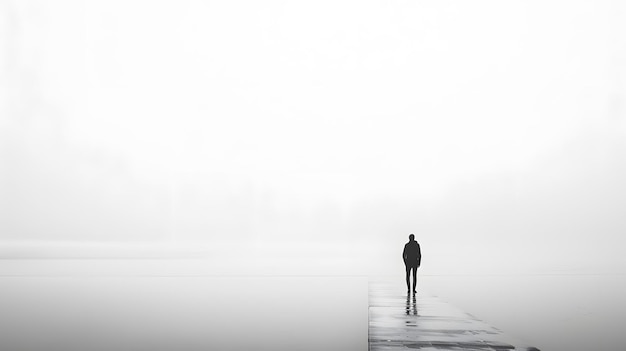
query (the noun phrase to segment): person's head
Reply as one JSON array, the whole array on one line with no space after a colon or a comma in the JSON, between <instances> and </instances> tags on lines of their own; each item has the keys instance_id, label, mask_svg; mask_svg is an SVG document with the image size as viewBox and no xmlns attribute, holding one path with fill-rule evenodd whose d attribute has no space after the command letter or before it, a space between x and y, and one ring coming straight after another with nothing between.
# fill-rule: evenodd
<instances>
[{"instance_id":1,"label":"person's head","mask_svg":"<svg viewBox=\"0 0 626 351\"><path fill-rule=\"evenodd\" d=\"M414 234L410 234L409 236L409 240L412 241L414 241L414 237L415 238Z\"/></svg>"}]
</instances>

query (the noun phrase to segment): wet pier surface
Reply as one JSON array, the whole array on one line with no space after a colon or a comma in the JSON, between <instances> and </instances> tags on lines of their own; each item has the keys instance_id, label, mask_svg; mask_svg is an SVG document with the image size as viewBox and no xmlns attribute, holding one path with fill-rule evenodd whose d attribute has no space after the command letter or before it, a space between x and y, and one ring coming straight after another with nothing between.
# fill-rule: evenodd
<instances>
[{"instance_id":1,"label":"wet pier surface","mask_svg":"<svg viewBox=\"0 0 626 351\"><path fill-rule=\"evenodd\" d=\"M407 294L402 281L385 278L371 278L369 284L369 351L388 350L495 350L503 351L508 350L538 351L538 349L527 345L507 335L495 328L435 297L418 290L417 294Z\"/></svg>"}]
</instances>

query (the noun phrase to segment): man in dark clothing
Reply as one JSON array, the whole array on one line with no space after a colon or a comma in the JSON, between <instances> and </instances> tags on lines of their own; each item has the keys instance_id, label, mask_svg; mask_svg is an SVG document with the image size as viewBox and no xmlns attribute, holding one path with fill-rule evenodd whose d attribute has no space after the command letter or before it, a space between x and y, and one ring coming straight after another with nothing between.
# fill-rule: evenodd
<instances>
[{"instance_id":1,"label":"man in dark clothing","mask_svg":"<svg viewBox=\"0 0 626 351\"><path fill-rule=\"evenodd\" d=\"M421 253L420 246L418 242L414 240L414 234L409 234L409 242L405 244L402 256L403 258L406 270L406 276L407 292L410 293L410 274L412 269L413 283L413 293L416 293L416 278L417 268L420 267L421 261Z\"/></svg>"}]
</instances>

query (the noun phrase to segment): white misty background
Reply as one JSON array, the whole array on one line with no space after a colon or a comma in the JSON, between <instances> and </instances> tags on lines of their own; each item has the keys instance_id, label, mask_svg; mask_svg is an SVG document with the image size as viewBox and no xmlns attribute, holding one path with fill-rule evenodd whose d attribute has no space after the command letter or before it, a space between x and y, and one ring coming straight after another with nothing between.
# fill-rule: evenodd
<instances>
[{"instance_id":1,"label":"white misty background","mask_svg":"<svg viewBox=\"0 0 626 351\"><path fill-rule=\"evenodd\" d=\"M202 251L209 255L258 252L256 259L292 257L302 251L313 262L358 258L377 272L401 268L400 252L409 233L414 232L424 251L424 272L589 272L624 271L626 263L621 252L626 228L626 123L625 118L626 26L624 4L618 1L433 2L399 1L26 1L0 2L0 246L3 257L133 256L150 249L161 254Z\"/></svg>"}]
</instances>

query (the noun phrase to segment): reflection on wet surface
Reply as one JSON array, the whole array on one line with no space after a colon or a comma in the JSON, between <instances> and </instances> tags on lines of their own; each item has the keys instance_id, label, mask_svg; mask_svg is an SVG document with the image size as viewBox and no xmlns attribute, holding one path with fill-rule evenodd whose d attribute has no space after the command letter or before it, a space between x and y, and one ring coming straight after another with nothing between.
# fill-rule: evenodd
<instances>
[{"instance_id":1,"label":"reflection on wet surface","mask_svg":"<svg viewBox=\"0 0 626 351\"><path fill-rule=\"evenodd\" d=\"M416 294L407 294L406 307L406 313L407 315L411 315L418 316L417 305L416 298ZM414 322L408 320L406 321L407 325L412 323Z\"/></svg>"},{"instance_id":2,"label":"reflection on wet surface","mask_svg":"<svg viewBox=\"0 0 626 351\"><path fill-rule=\"evenodd\" d=\"M369 281L369 351L411 349L434 350L538 350L535 348L526 346L521 342L506 335L497 329L469 315L434 297L421 292L417 294L402 294L402 282L379 279Z\"/></svg>"}]
</instances>

